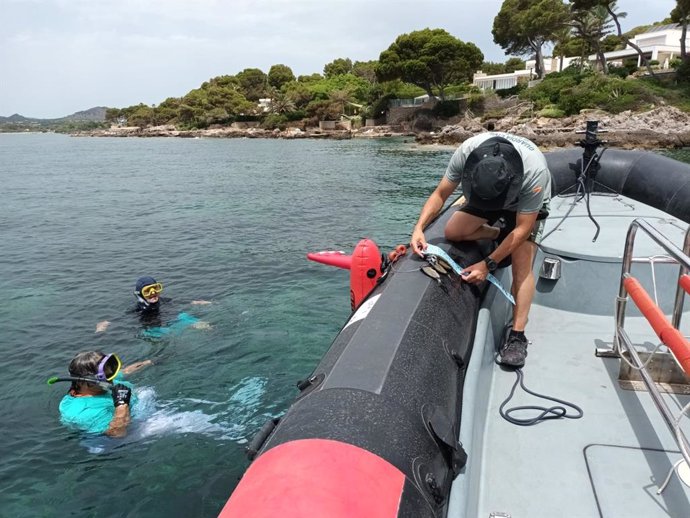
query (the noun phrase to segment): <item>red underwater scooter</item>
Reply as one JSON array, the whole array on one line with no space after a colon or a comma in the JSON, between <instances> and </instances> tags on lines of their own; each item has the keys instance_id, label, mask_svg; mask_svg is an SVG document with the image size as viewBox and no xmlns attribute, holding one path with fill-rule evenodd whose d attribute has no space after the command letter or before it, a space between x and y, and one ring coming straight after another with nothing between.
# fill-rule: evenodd
<instances>
[{"instance_id":1,"label":"red underwater scooter","mask_svg":"<svg viewBox=\"0 0 690 518\"><path fill-rule=\"evenodd\" d=\"M361 303L376 285L381 277L386 273L388 266L407 253L406 245L399 245L386 256L382 254L374 241L370 239L361 239L355 247L352 254L348 255L341 251L325 251L308 253L307 258L312 261L344 269L350 270L350 292L351 308L353 312Z\"/></svg>"}]
</instances>

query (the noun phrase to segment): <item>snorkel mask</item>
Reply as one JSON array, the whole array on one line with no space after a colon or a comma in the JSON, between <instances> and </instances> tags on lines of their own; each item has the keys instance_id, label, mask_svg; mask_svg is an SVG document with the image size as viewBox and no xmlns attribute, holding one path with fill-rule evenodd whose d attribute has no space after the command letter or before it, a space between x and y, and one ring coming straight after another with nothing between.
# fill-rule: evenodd
<instances>
[{"instance_id":1,"label":"snorkel mask","mask_svg":"<svg viewBox=\"0 0 690 518\"><path fill-rule=\"evenodd\" d=\"M150 298L154 295L162 293L163 287L161 283L156 283L154 284L148 285L142 288L141 293L144 298Z\"/></svg>"},{"instance_id":2,"label":"snorkel mask","mask_svg":"<svg viewBox=\"0 0 690 518\"><path fill-rule=\"evenodd\" d=\"M70 376L64 377L59 377L55 376L48 379L46 384L51 385L57 382L73 382L73 389L77 389L79 383L89 383L94 384L105 390L111 390L113 386L113 381L121 371L122 365L120 358L114 352L103 356L98 363L96 373L92 375L82 375L84 372L83 367L73 371L70 367Z\"/></svg>"},{"instance_id":3,"label":"snorkel mask","mask_svg":"<svg viewBox=\"0 0 690 518\"><path fill-rule=\"evenodd\" d=\"M153 277L146 276L138 279L135 286L134 294L137 299L138 305L140 309L145 310L156 308L159 301L151 302L145 299L158 295L162 292L163 288L162 284L156 281Z\"/></svg>"},{"instance_id":4,"label":"snorkel mask","mask_svg":"<svg viewBox=\"0 0 690 518\"><path fill-rule=\"evenodd\" d=\"M122 365L121 361L117 355L113 353L111 353L104 356L102 360L99 363L96 375L96 380L111 382L120 372ZM106 370L113 374L106 374Z\"/></svg>"}]
</instances>

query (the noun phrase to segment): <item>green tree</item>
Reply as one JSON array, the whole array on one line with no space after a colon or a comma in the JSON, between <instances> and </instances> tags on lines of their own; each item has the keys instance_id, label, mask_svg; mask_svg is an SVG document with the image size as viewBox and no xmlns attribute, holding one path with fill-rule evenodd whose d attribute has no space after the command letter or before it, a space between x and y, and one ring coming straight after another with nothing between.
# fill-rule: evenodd
<instances>
[{"instance_id":1,"label":"green tree","mask_svg":"<svg viewBox=\"0 0 690 518\"><path fill-rule=\"evenodd\" d=\"M483 61L483 54L474 44L461 41L442 29L427 29L399 36L389 48L381 53L376 71L377 78L381 81L388 81L398 79L421 87L430 97L438 96L445 101L444 89L449 85L458 82L471 81L473 73L477 70Z\"/></svg>"},{"instance_id":2,"label":"green tree","mask_svg":"<svg viewBox=\"0 0 690 518\"><path fill-rule=\"evenodd\" d=\"M270 92L271 101L269 107L270 112L276 114L281 114L288 113L294 111L296 107L295 103L288 94L282 92L274 89Z\"/></svg>"},{"instance_id":3,"label":"green tree","mask_svg":"<svg viewBox=\"0 0 690 518\"><path fill-rule=\"evenodd\" d=\"M174 122L179 116L180 98L168 98L161 103L154 109L156 120L158 124L164 124Z\"/></svg>"},{"instance_id":4,"label":"green tree","mask_svg":"<svg viewBox=\"0 0 690 518\"><path fill-rule=\"evenodd\" d=\"M514 72L518 70L524 70L525 66L525 61L520 58L516 57L511 57L506 61L504 65L506 73L510 73Z\"/></svg>"},{"instance_id":5,"label":"green tree","mask_svg":"<svg viewBox=\"0 0 690 518\"><path fill-rule=\"evenodd\" d=\"M617 35L629 46L637 52L642 63L646 67L648 72L652 77L656 77L652 69L640 47L635 44L630 37L623 33L619 19L627 17L627 13L618 11L617 0L570 0L573 8L578 10L583 9L593 9L599 7L605 8L617 30Z\"/></svg>"},{"instance_id":6,"label":"green tree","mask_svg":"<svg viewBox=\"0 0 690 518\"><path fill-rule=\"evenodd\" d=\"M504 49L506 54L521 55L535 55L535 72L540 79L544 76L543 52L542 47L548 42L553 42L557 40L569 16L568 10L562 0L505 0L498 14L494 19L492 32L494 41Z\"/></svg>"},{"instance_id":7,"label":"green tree","mask_svg":"<svg viewBox=\"0 0 690 518\"><path fill-rule=\"evenodd\" d=\"M342 90L334 90L329 93L329 98L331 102L335 105L339 113L343 113L345 109L345 106L353 100L352 94L350 90L346 88Z\"/></svg>"},{"instance_id":8,"label":"green tree","mask_svg":"<svg viewBox=\"0 0 690 518\"><path fill-rule=\"evenodd\" d=\"M591 52L595 53L598 69L603 72L607 72L607 65L602 45L602 41L607 34L612 30L612 19L608 12L603 6L597 5L587 8L572 8L572 19L570 24L574 36L587 44L583 47L583 51L587 49L587 55ZM581 64L584 64L586 57L583 53Z\"/></svg>"},{"instance_id":9,"label":"green tree","mask_svg":"<svg viewBox=\"0 0 690 518\"><path fill-rule=\"evenodd\" d=\"M308 85L303 82L293 81L283 86L283 91L295 105L297 109L300 109L306 107L310 101L314 100L314 94L310 89Z\"/></svg>"},{"instance_id":10,"label":"green tree","mask_svg":"<svg viewBox=\"0 0 690 518\"><path fill-rule=\"evenodd\" d=\"M313 73L315 74L307 75L300 75L297 80L298 82L303 83L312 83L324 79L323 76L317 73Z\"/></svg>"},{"instance_id":11,"label":"green tree","mask_svg":"<svg viewBox=\"0 0 690 518\"><path fill-rule=\"evenodd\" d=\"M243 96L241 92L232 89L217 87L214 86L206 89L206 96L205 109L210 110L221 108L228 114L228 117L251 112L255 110L256 106L254 103L250 102Z\"/></svg>"},{"instance_id":12,"label":"green tree","mask_svg":"<svg viewBox=\"0 0 690 518\"><path fill-rule=\"evenodd\" d=\"M681 50L681 59L687 62L688 56L686 46L687 29L690 18L690 0L676 0L676 7L671 11L670 16L672 21L681 25L682 31L680 40Z\"/></svg>"},{"instance_id":13,"label":"green tree","mask_svg":"<svg viewBox=\"0 0 690 518\"><path fill-rule=\"evenodd\" d=\"M274 88L280 90L283 85L290 82L295 81L295 77L290 67L282 64L275 64L270 69L267 78L269 85Z\"/></svg>"},{"instance_id":14,"label":"green tree","mask_svg":"<svg viewBox=\"0 0 690 518\"><path fill-rule=\"evenodd\" d=\"M481 71L488 75L495 75L502 74L506 73L506 68L504 63L487 62L483 62L481 66Z\"/></svg>"},{"instance_id":15,"label":"green tree","mask_svg":"<svg viewBox=\"0 0 690 518\"><path fill-rule=\"evenodd\" d=\"M268 85L267 76L264 72L256 68L247 68L236 75L239 82L240 88L246 99L253 101L257 101L261 98L264 98L266 94L266 89Z\"/></svg>"},{"instance_id":16,"label":"green tree","mask_svg":"<svg viewBox=\"0 0 690 518\"><path fill-rule=\"evenodd\" d=\"M121 110L117 108L107 108L105 114L105 121L111 124L118 122L121 115Z\"/></svg>"},{"instance_id":17,"label":"green tree","mask_svg":"<svg viewBox=\"0 0 690 518\"><path fill-rule=\"evenodd\" d=\"M348 58L339 58L324 66L324 77L329 78L339 75L343 75L352 72L353 65L351 60Z\"/></svg>"},{"instance_id":18,"label":"green tree","mask_svg":"<svg viewBox=\"0 0 690 518\"><path fill-rule=\"evenodd\" d=\"M317 82L311 83L307 85L308 89L312 92L314 99L322 100L326 100L330 98L330 94L335 91L342 91L347 90L350 94L352 99L362 104L366 103L373 85L365 80L352 74L345 74L323 79Z\"/></svg>"},{"instance_id":19,"label":"green tree","mask_svg":"<svg viewBox=\"0 0 690 518\"><path fill-rule=\"evenodd\" d=\"M153 108L144 104L139 104L129 113L127 119L128 125L134 126L145 127L155 123L155 114Z\"/></svg>"},{"instance_id":20,"label":"green tree","mask_svg":"<svg viewBox=\"0 0 690 518\"><path fill-rule=\"evenodd\" d=\"M240 89L240 83L236 76L228 75L224 75L215 77L206 82L202 83L201 88L206 88L211 86L215 86L229 89L238 90Z\"/></svg>"},{"instance_id":21,"label":"green tree","mask_svg":"<svg viewBox=\"0 0 690 518\"><path fill-rule=\"evenodd\" d=\"M364 79L371 83L377 83L376 72L376 67L378 63L376 60L371 60L365 62L357 61L353 64L351 73L356 76Z\"/></svg>"}]
</instances>

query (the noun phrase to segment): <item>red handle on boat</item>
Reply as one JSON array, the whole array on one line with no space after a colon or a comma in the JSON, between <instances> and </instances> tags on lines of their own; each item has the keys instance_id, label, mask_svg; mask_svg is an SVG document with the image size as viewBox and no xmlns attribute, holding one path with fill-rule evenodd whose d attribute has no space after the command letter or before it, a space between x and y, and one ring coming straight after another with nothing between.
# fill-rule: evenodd
<instances>
[{"instance_id":1,"label":"red handle on boat","mask_svg":"<svg viewBox=\"0 0 690 518\"><path fill-rule=\"evenodd\" d=\"M391 263L396 261L401 257L405 255L407 251L407 247L405 245L401 244L397 246L396 247L396 248L388 254L388 259Z\"/></svg>"},{"instance_id":2,"label":"red handle on boat","mask_svg":"<svg viewBox=\"0 0 690 518\"><path fill-rule=\"evenodd\" d=\"M690 294L690 276L686 274L685 274L680 277L679 282L680 286L684 289L685 292Z\"/></svg>"},{"instance_id":3,"label":"red handle on boat","mask_svg":"<svg viewBox=\"0 0 690 518\"><path fill-rule=\"evenodd\" d=\"M669 347L687 375L690 375L690 344L681 333L677 329L673 327L664 314L644 289L637 279L631 276L624 278L624 284L625 288L641 312L649 322L656 333L663 343Z\"/></svg>"}]
</instances>

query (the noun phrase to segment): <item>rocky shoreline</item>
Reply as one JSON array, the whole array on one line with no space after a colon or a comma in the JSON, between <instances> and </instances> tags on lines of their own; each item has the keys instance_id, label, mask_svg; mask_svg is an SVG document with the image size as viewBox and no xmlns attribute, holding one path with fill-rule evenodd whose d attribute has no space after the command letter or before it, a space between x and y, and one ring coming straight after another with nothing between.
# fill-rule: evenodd
<instances>
[{"instance_id":1,"label":"rocky shoreline","mask_svg":"<svg viewBox=\"0 0 690 518\"><path fill-rule=\"evenodd\" d=\"M572 147L582 140L583 135L575 132L585 128L587 120L599 120L600 138L613 147L628 149L653 149L690 147L690 114L669 106L663 106L641 113L624 112L614 115L601 111L591 110L575 116L557 119L545 118L532 118L525 121L524 117L505 117L493 121L496 131L504 131L520 135L528 138L544 149ZM456 145L478 132L485 131L486 124L475 118L468 118L458 123L444 127L440 133L417 135L417 141L422 144L439 144Z\"/></svg>"},{"instance_id":2,"label":"rocky shoreline","mask_svg":"<svg viewBox=\"0 0 690 518\"><path fill-rule=\"evenodd\" d=\"M544 149L575 146L583 137L575 131L584 129L587 120L599 120L602 132L600 137L611 146L627 149L653 149L690 147L690 115L671 106L661 106L646 112L637 113L625 112L615 115L593 110L575 116L557 119L538 117L526 118L524 114L503 117L493 121L496 130L514 133L528 138ZM480 118L466 115L436 132L424 132L414 131L406 125L368 127L352 130L330 130L290 128L283 130L269 130L258 128L245 128L221 127L197 130L179 130L172 126L162 126L145 128L133 127L114 127L107 129L73 133L74 136L107 137L166 137L189 138L248 138L321 139L380 138L413 136L418 144L426 145L431 144L456 145L473 135L486 130L486 122Z\"/></svg>"},{"instance_id":3,"label":"rocky shoreline","mask_svg":"<svg viewBox=\"0 0 690 518\"><path fill-rule=\"evenodd\" d=\"M108 129L104 129L74 132L71 136L88 137L142 137L146 138L161 137L194 138L267 138L290 139L327 139L378 138L408 136L415 136L415 133L388 126L380 126L363 128L354 130L323 130L316 128L301 130L303 129L293 127L282 130L270 130L259 128L250 128L242 129L230 127L219 127L206 129L178 130L173 126L168 125L145 128L133 127L112 127Z\"/></svg>"}]
</instances>

